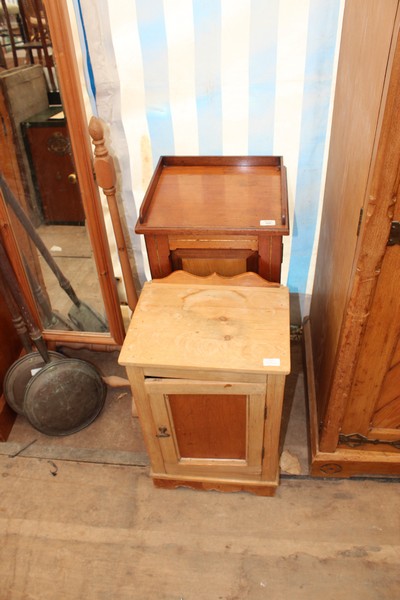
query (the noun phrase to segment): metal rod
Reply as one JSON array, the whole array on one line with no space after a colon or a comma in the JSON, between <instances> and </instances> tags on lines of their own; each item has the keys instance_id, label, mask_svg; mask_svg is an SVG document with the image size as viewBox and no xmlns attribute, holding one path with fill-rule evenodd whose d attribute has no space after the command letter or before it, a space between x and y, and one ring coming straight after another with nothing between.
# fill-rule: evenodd
<instances>
[{"instance_id":1,"label":"metal rod","mask_svg":"<svg viewBox=\"0 0 400 600\"><path fill-rule=\"evenodd\" d=\"M61 287L67 294L73 303L78 307L82 304L76 295L68 279L67 279L59 268L53 257L36 231L28 217L13 195L8 185L0 173L0 185L6 202L12 209L14 213L37 248L42 255L48 265L55 275Z\"/></svg>"}]
</instances>

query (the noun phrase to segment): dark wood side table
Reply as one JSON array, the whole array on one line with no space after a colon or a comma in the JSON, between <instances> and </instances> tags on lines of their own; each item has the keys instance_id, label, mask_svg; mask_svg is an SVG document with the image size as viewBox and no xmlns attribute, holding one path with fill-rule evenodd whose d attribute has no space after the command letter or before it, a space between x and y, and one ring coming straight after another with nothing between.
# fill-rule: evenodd
<instances>
[{"instance_id":1,"label":"dark wood side table","mask_svg":"<svg viewBox=\"0 0 400 600\"><path fill-rule=\"evenodd\" d=\"M66 120L61 107L53 107L38 114L34 115L22 123L21 126L28 157L32 167L32 172L43 217L45 224L65 224L84 225L85 217L79 186L75 172Z\"/></svg>"},{"instance_id":2,"label":"dark wood side table","mask_svg":"<svg viewBox=\"0 0 400 600\"><path fill-rule=\"evenodd\" d=\"M286 172L282 157L267 156L253 157L180 157L162 156L159 161L143 201L135 231L144 235L152 277L161 278L178 269L202 276L216 272L225 276L231 276L248 271L253 271L269 281L280 282L282 255L282 235L289 235L288 206Z\"/></svg>"}]
</instances>

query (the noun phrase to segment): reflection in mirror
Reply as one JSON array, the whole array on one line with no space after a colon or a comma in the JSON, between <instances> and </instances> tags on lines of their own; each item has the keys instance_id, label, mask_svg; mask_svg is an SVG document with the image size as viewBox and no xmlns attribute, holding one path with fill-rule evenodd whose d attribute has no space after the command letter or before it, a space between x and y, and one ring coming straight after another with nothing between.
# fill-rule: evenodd
<instances>
[{"instance_id":1,"label":"reflection in mirror","mask_svg":"<svg viewBox=\"0 0 400 600\"><path fill-rule=\"evenodd\" d=\"M66 120L59 91L46 15L42 0L19 0L12 3L1 0L0 27L1 31L0 74L1 147L0 151L3 197L24 267L44 330L73 330L102 333L108 331L107 321L91 245L86 226L86 219L73 159Z\"/></svg>"}]
</instances>

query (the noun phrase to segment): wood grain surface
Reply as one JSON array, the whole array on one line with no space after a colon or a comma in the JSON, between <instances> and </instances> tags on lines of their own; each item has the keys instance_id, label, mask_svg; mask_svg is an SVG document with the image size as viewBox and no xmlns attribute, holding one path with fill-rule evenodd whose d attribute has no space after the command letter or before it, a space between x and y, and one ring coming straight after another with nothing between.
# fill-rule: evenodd
<instances>
[{"instance_id":1,"label":"wood grain surface","mask_svg":"<svg viewBox=\"0 0 400 600\"><path fill-rule=\"evenodd\" d=\"M290 370L288 289L282 286L269 288L205 285L183 285L153 282L146 282L130 325L120 357L121 364L137 366L155 366L163 368L172 368L243 372L268 374L272 373L287 374Z\"/></svg>"}]
</instances>

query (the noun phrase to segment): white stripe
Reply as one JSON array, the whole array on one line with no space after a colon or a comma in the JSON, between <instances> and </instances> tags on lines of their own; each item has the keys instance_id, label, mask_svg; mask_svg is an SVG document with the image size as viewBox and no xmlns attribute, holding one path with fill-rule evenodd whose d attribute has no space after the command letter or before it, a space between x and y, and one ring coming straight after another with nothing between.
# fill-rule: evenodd
<instances>
[{"instance_id":1,"label":"white stripe","mask_svg":"<svg viewBox=\"0 0 400 600\"><path fill-rule=\"evenodd\" d=\"M135 205L139 208L152 173L152 167L153 163L149 133L146 116L146 110L145 93L140 41L137 26L137 21L135 3L130 0L120 0L116 3L109 0L109 9L110 23L117 70L119 75L121 100L121 116L126 136L131 162L132 185L135 197Z\"/></svg>"},{"instance_id":2,"label":"white stripe","mask_svg":"<svg viewBox=\"0 0 400 600\"><path fill-rule=\"evenodd\" d=\"M97 115L96 106L92 105L94 99L88 90L87 65L86 49L82 52L81 43L84 47L83 36L80 25L79 9L76 2L68 0L67 5L70 18L72 34L79 75L86 117L88 122L93 114ZM121 269L117 250L117 246L113 229L107 200L102 190L99 187L99 194L103 211L106 232L114 273L117 277L121 276ZM87 33L90 35L91 30L96 28L98 21L98 12L94 11L93 18L86 26ZM84 1L81 6L83 16L86 24L86 17L88 8Z\"/></svg>"},{"instance_id":3,"label":"white stripe","mask_svg":"<svg viewBox=\"0 0 400 600\"><path fill-rule=\"evenodd\" d=\"M248 148L249 74L249 47L250 13L251 9L250 0L241 0L234 2L230 0L221 0L221 20L222 24L221 39L221 76L222 98L223 132L223 155L248 154Z\"/></svg>"},{"instance_id":4,"label":"white stripe","mask_svg":"<svg viewBox=\"0 0 400 600\"><path fill-rule=\"evenodd\" d=\"M169 87L170 107L173 126L175 150L176 155L195 155L199 154L195 79L195 61L193 16L192 3L185 0L164 0L164 11L168 53Z\"/></svg>"},{"instance_id":5,"label":"white stripe","mask_svg":"<svg viewBox=\"0 0 400 600\"><path fill-rule=\"evenodd\" d=\"M329 151L334 100L340 45L345 0L341 0L341 3L338 16L338 26L334 61L332 71L332 77L331 96L328 120L327 121L327 131L322 171L320 195L316 227L316 231L312 253L311 257L306 289L306 294L311 294L313 289L316 262L320 232L321 220L323 204L326 175Z\"/></svg>"},{"instance_id":6,"label":"white stripe","mask_svg":"<svg viewBox=\"0 0 400 600\"><path fill-rule=\"evenodd\" d=\"M281 0L279 4L279 23L277 57L277 70L275 116L274 147L274 154L283 156L285 165L287 169L289 204L289 217L291 232L293 232L293 224L296 186L299 154L304 76L307 42L309 7L309 0L299 0L295 2L291 0ZM284 238L284 252L282 268L281 283L286 284L288 274L291 246L291 235Z\"/></svg>"},{"instance_id":7,"label":"white stripe","mask_svg":"<svg viewBox=\"0 0 400 600\"><path fill-rule=\"evenodd\" d=\"M153 160L149 133L146 116L146 106L142 59L135 4L132 0L120 0L116 3L109 0L109 16L116 63L120 84L121 118L125 133L130 159L132 188L136 207L138 212L153 171ZM142 252L145 262L146 276L150 279L144 240L140 235ZM134 223L128 223L130 234L134 235ZM131 211L126 207L127 215Z\"/></svg>"}]
</instances>

